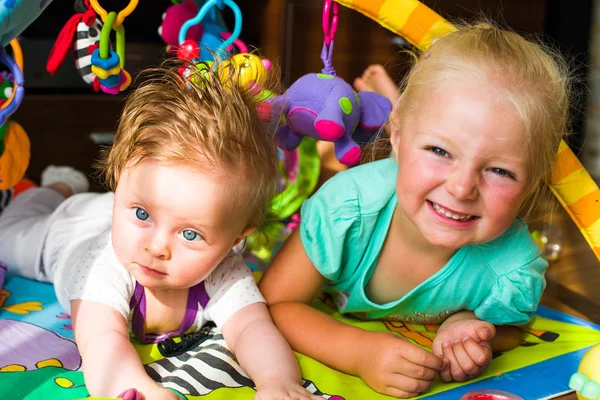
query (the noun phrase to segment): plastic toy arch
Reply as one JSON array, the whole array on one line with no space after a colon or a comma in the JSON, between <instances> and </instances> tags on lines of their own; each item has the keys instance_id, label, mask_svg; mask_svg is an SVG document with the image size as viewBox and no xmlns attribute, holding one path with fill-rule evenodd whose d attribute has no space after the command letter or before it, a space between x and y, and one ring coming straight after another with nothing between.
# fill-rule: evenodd
<instances>
[{"instance_id":1,"label":"plastic toy arch","mask_svg":"<svg viewBox=\"0 0 600 400\"><path fill-rule=\"evenodd\" d=\"M565 142L561 141L557 156L554 164L552 176L548 180L548 184L555 196L573 220L599 260L600 260L600 191L597 185L578 159ZM339 4L358 11L377 22L384 27L406 39L410 43L424 52L436 39L456 31L456 27L422 3L417 0L336 0Z\"/></svg>"}]
</instances>

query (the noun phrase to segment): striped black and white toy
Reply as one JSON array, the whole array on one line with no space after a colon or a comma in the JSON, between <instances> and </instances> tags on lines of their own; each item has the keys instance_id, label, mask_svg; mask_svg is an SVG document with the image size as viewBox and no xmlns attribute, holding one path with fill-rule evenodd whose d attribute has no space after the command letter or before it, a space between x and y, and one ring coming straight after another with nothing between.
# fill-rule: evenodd
<instances>
[{"instance_id":1,"label":"striped black and white toy","mask_svg":"<svg viewBox=\"0 0 600 400\"><path fill-rule=\"evenodd\" d=\"M97 18L89 27L83 21L78 23L76 31L76 40L74 41L73 48L76 68L79 73L85 82L89 84L93 83L95 76L92 72L92 70L90 46L99 45L100 39L100 34L103 25L100 19Z\"/></svg>"},{"instance_id":2,"label":"striped black and white toy","mask_svg":"<svg viewBox=\"0 0 600 400\"><path fill-rule=\"evenodd\" d=\"M0 213L1 213L3 209L7 206L10 201L12 197L13 191L13 189L8 189L6 190L1 190L0 193Z\"/></svg>"},{"instance_id":3,"label":"striped black and white toy","mask_svg":"<svg viewBox=\"0 0 600 400\"><path fill-rule=\"evenodd\" d=\"M220 388L237 388L246 386L256 390L254 383L240 367L231 351L227 348L223 336L218 329L213 328L214 336L202 342L199 346L180 355L161 359L144 366L146 371L151 378L165 387L173 389L185 395L196 396L203 396ZM345 400L339 396L326 394L320 391L313 382L303 379L303 386L313 394L332 400Z\"/></svg>"}]
</instances>

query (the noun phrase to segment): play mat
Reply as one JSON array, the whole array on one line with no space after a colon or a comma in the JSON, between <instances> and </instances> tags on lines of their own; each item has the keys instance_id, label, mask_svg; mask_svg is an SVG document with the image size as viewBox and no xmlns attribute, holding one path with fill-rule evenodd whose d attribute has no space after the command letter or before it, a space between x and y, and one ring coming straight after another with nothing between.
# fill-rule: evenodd
<instances>
[{"instance_id":1,"label":"play mat","mask_svg":"<svg viewBox=\"0 0 600 400\"><path fill-rule=\"evenodd\" d=\"M20 400L75 399L89 397L81 369L81 360L74 341L70 317L64 313L55 296L52 285L29 280L7 274L0 295L0 399ZM481 377L466 384L437 382L420 398L437 399L458 399L465 392L476 389L503 389L527 399L541 399L569 391L569 377L576 371L582 356L590 347L600 342L600 327L541 306L520 346L507 352L495 355L488 369ZM135 344L149 375L166 386L178 391L189 399L252 399L255 393L253 383L239 367L218 331L212 331L214 335L193 350L175 357L162 358L156 346ZM372 391L361 379L331 369L301 354L296 354L300 363L304 386L312 392L332 400L367 399L377 400L392 399ZM327 299L323 297L315 301L314 306L345 322L373 331L391 331L429 349L437 326L392 322L360 322L342 317L330 307ZM247 261L258 279L264 265L254 257L247 256Z\"/></svg>"},{"instance_id":2,"label":"play mat","mask_svg":"<svg viewBox=\"0 0 600 400\"><path fill-rule=\"evenodd\" d=\"M32 281L9 275L0 266L0 400L77 399L89 397L81 369L81 359L74 342L70 316L65 314L58 303L52 285ZM583 355L593 346L600 343L600 326L545 308L540 307L520 346L505 353L495 354L492 363L483 375L467 383L448 384L438 381L420 398L437 399L459 399L465 392L477 389L496 389L510 391L526 400L550 398L569 391L569 378L576 371ZM253 383L239 367L218 331L213 331L211 337L191 351L174 357L162 358L156 346L135 343L149 376L190 399L253 399L255 392ZM562 142L549 185L596 255L600 258L600 210L597 206L600 190L568 146ZM362 13L403 37L418 49L425 50L436 39L455 30L454 26L417 0L337 0L332 9L339 4ZM297 354L305 386L312 392L329 399L392 399L372 391L361 379L335 371L305 356ZM30 1L8 0L0 3L0 41L3 47L16 38L47 6L52 0ZM331 308L325 297L315 300L314 306L345 322L372 331L391 331L428 349L435 335L437 326L381 321L360 322L342 317ZM313 144L304 140L296 155L301 161L300 176L310 176L312 181L290 186L283 194L294 199L288 207L296 209L316 180L314 172L319 167ZM6 151L0 161L11 167L2 171L18 174L13 183L17 183L29 161L28 140L20 153L16 151L16 142L5 139ZM104 77L98 87L106 93L118 93L126 88L129 81L121 66L112 68L99 56L107 70L96 68ZM114 13L97 51L111 54L110 42L106 40L112 28L117 29L117 38L125 39ZM82 0L88 11L73 16L66 28L76 27L80 20L89 27L94 21L90 0ZM270 255L255 251L256 256L246 256L258 279ZM326 49L332 50L337 17L324 29ZM199 21L185 19L174 44L184 44L187 29ZM78 30L68 28L62 48L68 52ZM19 104L8 98L4 120L0 121L0 127ZM238 25L225 42L218 41L219 48L233 42L240 29ZM121 57L112 59L124 62L124 39L114 44ZM17 78L22 71L22 65L11 63ZM205 32L211 32L209 22L203 20ZM15 80L15 91L24 83ZM13 53L17 59L18 47L14 45ZM234 5L231 0L221 0L226 4ZM129 0L134 9L138 1ZM17 166L24 167L23 171L16 171ZM192 45L190 54L197 50ZM85 46L87 52L94 46ZM116 74L107 74L115 68ZM205 2L215 5L216 0Z\"/></svg>"}]
</instances>

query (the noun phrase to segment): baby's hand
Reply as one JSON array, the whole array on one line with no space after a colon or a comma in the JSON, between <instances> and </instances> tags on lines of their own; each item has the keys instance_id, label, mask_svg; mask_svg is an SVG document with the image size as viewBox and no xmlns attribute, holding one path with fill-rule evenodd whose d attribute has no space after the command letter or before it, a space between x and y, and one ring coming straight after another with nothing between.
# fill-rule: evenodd
<instances>
[{"instance_id":1,"label":"baby's hand","mask_svg":"<svg viewBox=\"0 0 600 400\"><path fill-rule=\"evenodd\" d=\"M144 399L176 400L180 400L179 396L173 392L157 385L150 390L145 391ZM118 395L117 399L128 400L142 400L142 394L136 389L132 388Z\"/></svg>"},{"instance_id":2,"label":"baby's hand","mask_svg":"<svg viewBox=\"0 0 600 400\"><path fill-rule=\"evenodd\" d=\"M315 396L297 382L291 379L286 379L274 378L268 383L261 386L257 391L254 400L320 400L324 399L320 396Z\"/></svg>"},{"instance_id":3,"label":"baby's hand","mask_svg":"<svg viewBox=\"0 0 600 400\"><path fill-rule=\"evenodd\" d=\"M399 398L415 397L429 388L443 365L442 360L430 352L391 333L383 332L365 332L357 346L361 349L356 368L357 374L372 388L380 393Z\"/></svg>"},{"instance_id":4,"label":"baby's hand","mask_svg":"<svg viewBox=\"0 0 600 400\"><path fill-rule=\"evenodd\" d=\"M493 325L487 322L476 319L463 319L444 323L440 328L433 342L432 349L435 354L449 361L440 372L440 377L443 382L458 381L464 381L477 376L483 372L491 360L492 354L490 342L496 333Z\"/></svg>"}]
</instances>

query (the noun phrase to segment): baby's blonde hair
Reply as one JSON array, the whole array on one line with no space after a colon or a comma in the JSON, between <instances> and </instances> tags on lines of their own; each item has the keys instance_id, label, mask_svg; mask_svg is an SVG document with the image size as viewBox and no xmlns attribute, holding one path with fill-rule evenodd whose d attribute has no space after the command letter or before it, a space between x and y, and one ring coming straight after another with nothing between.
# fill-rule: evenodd
<instances>
[{"instance_id":1,"label":"baby's blonde hair","mask_svg":"<svg viewBox=\"0 0 600 400\"><path fill-rule=\"evenodd\" d=\"M261 120L257 111L258 99L248 90L237 84L237 66L231 63L224 68L230 68L230 73L218 75L215 71L222 67L220 61L212 68L205 66L189 69L190 76L183 78L181 66L178 62L170 61L162 66L144 71L148 78L129 95L121 115L113 146L103 153L98 165L109 188L115 190L120 172L147 158L168 162L182 163L205 170L226 174L238 181L231 186L236 204L248 219L248 226L259 228L267 211L269 201L275 193L276 185L278 156L274 139Z\"/></svg>"},{"instance_id":2,"label":"baby's blonde hair","mask_svg":"<svg viewBox=\"0 0 600 400\"><path fill-rule=\"evenodd\" d=\"M457 26L458 30L435 41L426 52L415 57L415 64L400 86L401 95L391 119L392 129L400 129L404 119L412 113L419 113L419 101L426 101L427 95L445 80L463 77L476 79L500 89L517 110L525 126L524 144L528 146L530 175L528 181L532 189L530 193L530 204L535 204L535 199L546 190L545 180L552 169L560 141L567 132L570 97L570 83L567 65L559 54L542 45L526 39L518 34L487 22L478 24ZM372 148L371 156L380 157L382 152Z\"/></svg>"}]
</instances>

